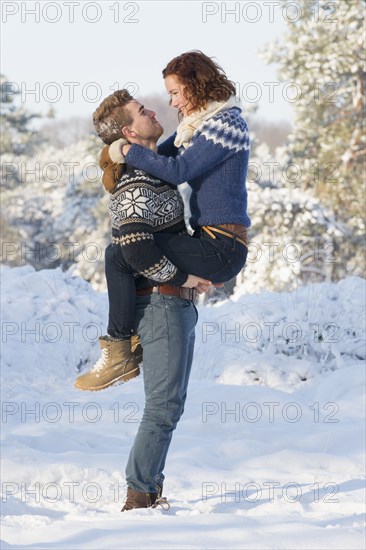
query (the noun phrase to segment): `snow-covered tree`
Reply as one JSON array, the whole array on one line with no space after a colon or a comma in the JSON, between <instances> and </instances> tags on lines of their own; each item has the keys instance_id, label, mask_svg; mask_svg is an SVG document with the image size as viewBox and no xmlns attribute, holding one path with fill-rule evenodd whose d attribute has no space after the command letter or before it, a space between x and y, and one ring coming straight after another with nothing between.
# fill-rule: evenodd
<instances>
[{"instance_id":1,"label":"snow-covered tree","mask_svg":"<svg viewBox=\"0 0 366 550\"><path fill-rule=\"evenodd\" d=\"M3 220L2 240L3 244L3 262L12 265L32 264L36 269L60 267L66 269L76 264L78 273L86 279L91 280L98 286L101 281L104 285L104 263L103 252L110 235L107 195L102 185L98 159L100 140L96 137L90 136L85 139L67 148L61 149L43 145L34 156L7 154L2 155L4 173L2 198ZM19 186L7 185L7 172L13 177L17 177L20 181Z\"/></svg>"},{"instance_id":2,"label":"snow-covered tree","mask_svg":"<svg viewBox=\"0 0 366 550\"><path fill-rule=\"evenodd\" d=\"M295 184L303 190L308 190L332 208L339 224L344 226L343 239L347 244L349 257L344 258L346 264L350 256L360 255L356 263L359 267L364 263L363 254L358 254L363 242L365 227L364 213L365 195L364 175L366 147L364 128L365 107L365 20L366 0L333 1L319 0L297 0L297 17L293 17L294 22L289 22L286 36L276 41L262 53L266 60L278 63L280 77L284 80L295 82L299 90L295 105L295 127L288 144L289 163L295 163L301 170L302 177ZM342 248L342 257L346 253Z\"/></svg>"},{"instance_id":3,"label":"snow-covered tree","mask_svg":"<svg viewBox=\"0 0 366 550\"><path fill-rule=\"evenodd\" d=\"M283 43L278 39L264 55L268 61L278 63L281 77L299 85L299 92L295 106L296 124L290 150L293 158L304 167L304 183L308 185L317 184L317 191L332 201L332 205L340 208L353 206L357 209L356 199L360 191L362 178L362 166L365 160L366 146L364 131L366 69L365 64L365 28L366 0L353 0L330 2L326 0L301 0L297 3L301 10L301 16L297 22L290 23Z\"/></svg>"},{"instance_id":4,"label":"snow-covered tree","mask_svg":"<svg viewBox=\"0 0 366 550\"><path fill-rule=\"evenodd\" d=\"M301 190L288 180L282 167L288 165L289 157L285 147L277 148L275 155L271 154L267 145L263 143L256 146L251 157L247 182L249 202L249 209L252 225L249 231L250 243L247 264L243 271L237 278L237 285L244 283L247 292L257 292L265 289L278 291L297 288L299 285L313 282L339 280L348 271L359 273L355 265L361 259L345 253L344 239L352 236L349 228L336 217L331 207L325 205L308 190Z\"/></svg>"},{"instance_id":5,"label":"snow-covered tree","mask_svg":"<svg viewBox=\"0 0 366 550\"><path fill-rule=\"evenodd\" d=\"M28 154L32 153L37 146L43 141L39 132L30 127L33 120L40 118L41 115L34 113L30 113L22 106L16 106L14 102L16 98L20 93L13 85L13 83L9 82L4 75L0 75L0 102L1 136L0 141L1 149L1 153Z\"/></svg>"}]
</instances>

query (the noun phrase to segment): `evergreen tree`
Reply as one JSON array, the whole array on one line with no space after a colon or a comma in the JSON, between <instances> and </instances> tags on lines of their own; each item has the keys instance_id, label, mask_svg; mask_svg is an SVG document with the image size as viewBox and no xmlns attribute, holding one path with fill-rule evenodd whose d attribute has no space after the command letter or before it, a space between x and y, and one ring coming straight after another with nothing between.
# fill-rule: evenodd
<instances>
[{"instance_id":1,"label":"evergreen tree","mask_svg":"<svg viewBox=\"0 0 366 550\"><path fill-rule=\"evenodd\" d=\"M344 235L351 245L350 254L357 254L357 248L362 242L365 226L364 216L365 200L364 174L366 149L364 127L365 105L365 20L366 0L339 0L330 2L326 0L298 0L296 5L301 12L296 22L288 23L288 31L283 40L278 40L262 53L267 62L276 62L279 66L279 74L282 79L297 83L302 93L295 104L295 128L288 145L289 160L301 167L302 175L299 186L312 191L314 195L331 207L339 220L346 223L348 230ZM359 261L364 262L361 254Z\"/></svg>"},{"instance_id":2,"label":"evergreen tree","mask_svg":"<svg viewBox=\"0 0 366 550\"><path fill-rule=\"evenodd\" d=\"M0 143L1 149L1 153L26 154L31 154L36 146L40 144L42 140L38 131L30 129L30 125L33 120L41 117L41 115L28 112L24 107L14 105L14 99L21 93L17 90L14 90L12 83L8 81L4 75L0 75L0 100L1 138Z\"/></svg>"}]
</instances>

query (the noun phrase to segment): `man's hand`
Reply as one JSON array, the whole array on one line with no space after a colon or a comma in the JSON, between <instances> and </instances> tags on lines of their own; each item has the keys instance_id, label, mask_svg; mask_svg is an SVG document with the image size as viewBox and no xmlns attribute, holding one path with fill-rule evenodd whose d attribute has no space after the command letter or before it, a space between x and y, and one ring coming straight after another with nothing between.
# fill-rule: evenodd
<instances>
[{"instance_id":1,"label":"man's hand","mask_svg":"<svg viewBox=\"0 0 366 550\"><path fill-rule=\"evenodd\" d=\"M211 281L205 279L201 277L196 276L189 274L187 280L182 286L186 288L193 288L200 294L201 294L207 291L212 284Z\"/></svg>"}]
</instances>

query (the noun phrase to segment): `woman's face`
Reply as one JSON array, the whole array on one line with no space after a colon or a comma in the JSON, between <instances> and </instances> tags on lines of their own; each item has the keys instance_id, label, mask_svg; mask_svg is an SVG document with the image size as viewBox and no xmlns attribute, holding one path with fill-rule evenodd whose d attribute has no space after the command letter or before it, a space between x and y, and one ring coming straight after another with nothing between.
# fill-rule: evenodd
<instances>
[{"instance_id":1,"label":"woman's face","mask_svg":"<svg viewBox=\"0 0 366 550\"><path fill-rule=\"evenodd\" d=\"M192 105L188 99L184 95L184 85L181 83L176 75L168 75L165 79L165 84L167 91L170 96L171 100L171 105L179 110L179 111L183 116L187 116L192 110Z\"/></svg>"}]
</instances>

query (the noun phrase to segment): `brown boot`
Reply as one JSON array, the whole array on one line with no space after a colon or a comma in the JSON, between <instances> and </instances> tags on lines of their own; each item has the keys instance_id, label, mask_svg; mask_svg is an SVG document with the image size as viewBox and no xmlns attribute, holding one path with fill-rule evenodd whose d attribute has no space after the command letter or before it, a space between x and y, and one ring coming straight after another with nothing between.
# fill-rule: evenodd
<instances>
[{"instance_id":1,"label":"brown boot","mask_svg":"<svg viewBox=\"0 0 366 550\"><path fill-rule=\"evenodd\" d=\"M147 508L152 506L155 502L157 497L157 493L148 493L140 492L128 487L127 492L126 502L121 510L122 512L138 508Z\"/></svg>"},{"instance_id":2,"label":"brown boot","mask_svg":"<svg viewBox=\"0 0 366 550\"><path fill-rule=\"evenodd\" d=\"M126 501L121 511L122 512L127 512L128 510L132 510L136 508L156 508L160 505L164 511L169 510L170 506L166 498L161 496L163 491L163 486L158 484L158 493L141 493L140 491L136 491L130 487L127 488L127 494Z\"/></svg>"},{"instance_id":3,"label":"brown boot","mask_svg":"<svg viewBox=\"0 0 366 550\"><path fill-rule=\"evenodd\" d=\"M148 493L140 492L128 487L126 501L121 511L122 512L138 508L147 508L151 507L156 508L159 504L164 510L168 510L170 507L165 497L161 497L158 493Z\"/></svg>"},{"instance_id":4,"label":"brown boot","mask_svg":"<svg viewBox=\"0 0 366 550\"><path fill-rule=\"evenodd\" d=\"M140 372L139 367L134 355L131 351L131 340L112 340L107 336L99 338L102 355L101 357L88 373L79 376L76 380L74 386L78 389L83 390L96 391L101 390L115 384L125 382L139 375Z\"/></svg>"}]
</instances>

